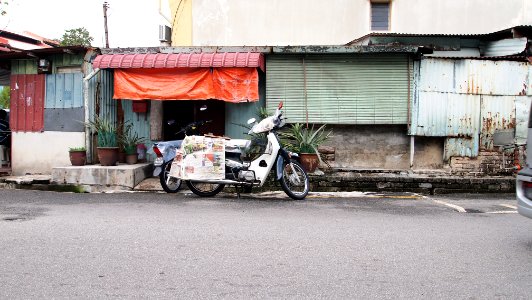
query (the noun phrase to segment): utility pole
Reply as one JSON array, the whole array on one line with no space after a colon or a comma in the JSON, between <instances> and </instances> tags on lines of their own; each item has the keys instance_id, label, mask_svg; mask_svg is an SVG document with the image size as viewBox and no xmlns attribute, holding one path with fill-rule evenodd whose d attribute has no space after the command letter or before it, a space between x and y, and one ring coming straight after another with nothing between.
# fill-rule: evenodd
<instances>
[{"instance_id":1,"label":"utility pole","mask_svg":"<svg viewBox=\"0 0 532 300\"><path fill-rule=\"evenodd\" d=\"M107 10L109 7L109 6L108 2L104 2L103 5L104 20L105 38L105 42L106 48L109 48L108 32L107 21Z\"/></svg>"}]
</instances>

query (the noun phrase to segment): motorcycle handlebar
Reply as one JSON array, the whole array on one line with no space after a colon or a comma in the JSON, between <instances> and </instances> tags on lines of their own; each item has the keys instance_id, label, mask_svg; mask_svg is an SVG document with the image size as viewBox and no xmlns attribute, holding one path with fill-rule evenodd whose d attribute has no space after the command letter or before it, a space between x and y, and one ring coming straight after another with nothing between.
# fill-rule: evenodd
<instances>
[{"instance_id":1,"label":"motorcycle handlebar","mask_svg":"<svg viewBox=\"0 0 532 300\"><path fill-rule=\"evenodd\" d=\"M177 135L184 132L186 134L187 132L195 127L202 126L204 125L212 122L212 120L199 120L201 121L197 121L190 123L182 128L182 129L175 133L175 135Z\"/></svg>"}]
</instances>

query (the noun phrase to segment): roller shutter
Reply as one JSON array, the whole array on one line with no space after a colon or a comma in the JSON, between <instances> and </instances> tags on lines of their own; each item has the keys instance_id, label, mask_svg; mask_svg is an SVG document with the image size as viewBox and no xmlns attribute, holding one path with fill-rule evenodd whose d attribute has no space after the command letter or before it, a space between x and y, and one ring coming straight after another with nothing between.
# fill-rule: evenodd
<instances>
[{"instance_id":1,"label":"roller shutter","mask_svg":"<svg viewBox=\"0 0 532 300\"><path fill-rule=\"evenodd\" d=\"M274 110L280 100L285 102L284 112L288 122L306 122L307 118L309 123L350 124L408 124L408 113L409 89L413 81L411 62L407 55L399 54L345 55L270 55L266 61L266 89L267 109Z\"/></svg>"}]
</instances>

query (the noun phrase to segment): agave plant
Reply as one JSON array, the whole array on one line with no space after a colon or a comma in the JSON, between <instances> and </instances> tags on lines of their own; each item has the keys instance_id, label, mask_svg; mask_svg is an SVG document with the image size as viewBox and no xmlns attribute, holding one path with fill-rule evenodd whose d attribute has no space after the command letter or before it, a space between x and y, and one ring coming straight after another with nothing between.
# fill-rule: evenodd
<instances>
[{"instance_id":1,"label":"agave plant","mask_svg":"<svg viewBox=\"0 0 532 300\"><path fill-rule=\"evenodd\" d=\"M142 143L146 140L145 139L141 137L139 137L138 133L133 130L133 124L129 122L126 122L123 127L123 131L121 135L120 136L120 143L123 147L126 154L135 154L136 152L137 144Z\"/></svg>"},{"instance_id":2,"label":"agave plant","mask_svg":"<svg viewBox=\"0 0 532 300\"><path fill-rule=\"evenodd\" d=\"M88 127L91 128L93 132L97 132L98 134L97 141L98 139L98 147L117 147L118 145L117 134L117 130L115 125L108 120L103 118L99 116L95 116L93 120L84 124Z\"/></svg>"},{"instance_id":3,"label":"agave plant","mask_svg":"<svg viewBox=\"0 0 532 300\"><path fill-rule=\"evenodd\" d=\"M318 153L318 147L328 139L332 132L333 131L325 131L325 124L321 126L315 130L313 125L309 128L305 125L300 123L296 123L291 125L288 129L279 133L282 142L285 148L297 153Z\"/></svg>"}]
</instances>

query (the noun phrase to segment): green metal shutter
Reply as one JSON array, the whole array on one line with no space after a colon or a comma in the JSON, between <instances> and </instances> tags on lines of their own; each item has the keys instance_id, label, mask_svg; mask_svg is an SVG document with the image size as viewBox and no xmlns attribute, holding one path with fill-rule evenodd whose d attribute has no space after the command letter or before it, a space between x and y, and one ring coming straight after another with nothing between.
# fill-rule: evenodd
<instances>
[{"instance_id":1,"label":"green metal shutter","mask_svg":"<svg viewBox=\"0 0 532 300\"><path fill-rule=\"evenodd\" d=\"M407 124L408 114L409 82L412 85L412 66L407 56L402 54L342 55L326 54L328 55L272 55L267 58L266 77L266 89L267 109L274 110L280 100L285 102L284 112L288 122L306 122L308 113L308 122L313 123L346 124Z\"/></svg>"}]
</instances>

